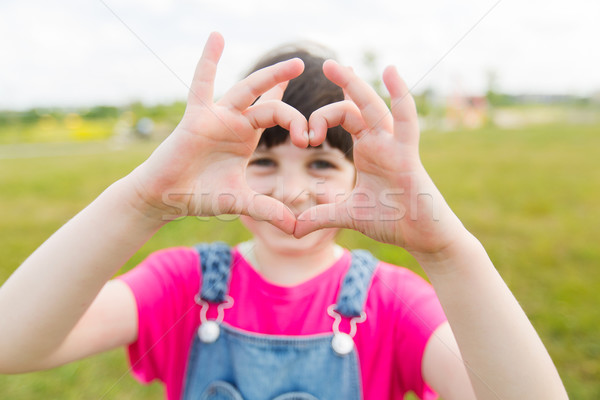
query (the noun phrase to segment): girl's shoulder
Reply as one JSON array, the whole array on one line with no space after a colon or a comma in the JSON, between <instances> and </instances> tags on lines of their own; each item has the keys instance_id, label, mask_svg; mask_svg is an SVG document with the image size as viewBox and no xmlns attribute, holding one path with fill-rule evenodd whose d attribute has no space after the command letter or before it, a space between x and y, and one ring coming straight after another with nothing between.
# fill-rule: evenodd
<instances>
[{"instance_id":1,"label":"girl's shoulder","mask_svg":"<svg viewBox=\"0 0 600 400\"><path fill-rule=\"evenodd\" d=\"M153 283L166 287L168 282L173 287L177 287L183 282L187 283L197 281L199 274L199 257L194 248L182 246L162 249L152 252L141 262L137 266L118 277L127 283L132 287L139 287L140 291L143 289L153 285Z\"/></svg>"},{"instance_id":2,"label":"girl's shoulder","mask_svg":"<svg viewBox=\"0 0 600 400\"><path fill-rule=\"evenodd\" d=\"M382 279L389 278L393 278L412 281L412 280L423 281L426 280L414 271L406 267L397 265L380 260L374 274Z\"/></svg>"},{"instance_id":3,"label":"girl's shoulder","mask_svg":"<svg viewBox=\"0 0 600 400\"><path fill-rule=\"evenodd\" d=\"M170 263L183 260L188 259L193 256L198 254L194 247L186 246L178 246L174 247L164 248L153 251L150 254L149 253L141 264L151 261L152 262L161 262Z\"/></svg>"},{"instance_id":4,"label":"girl's shoulder","mask_svg":"<svg viewBox=\"0 0 600 400\"><path fill-rule=\"evenodd\" d=\"M199 256L197 251L192 247L179 246L179 247L164 248L153 252L139 265L145 265L152 268L158 268L168 270L172 269L179 270L187 268L197 268L199 264Z\"/></svg>"},{"instance_id":5,"label":"girl's shoulder","mask_svg":"<svg viewBox=\"0 0 600 400\"><path fill-rule=\"evenodd\" d=\"M396 309L402 309L406 307L411 307L411 304L419 303L426 299L430 299L437 302L437 296L431 284L424 278L415 272L407 268L382 261L379 261L372 280L369 296L374 297L378 301Z\"/></svg>"}]
</instances>

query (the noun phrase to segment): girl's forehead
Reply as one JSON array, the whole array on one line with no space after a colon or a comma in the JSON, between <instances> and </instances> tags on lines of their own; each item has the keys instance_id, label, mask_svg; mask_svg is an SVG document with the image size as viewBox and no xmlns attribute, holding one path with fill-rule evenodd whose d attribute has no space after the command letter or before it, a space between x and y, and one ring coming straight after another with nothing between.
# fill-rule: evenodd
<instances>
[{"instance_id":1,"label":"girl's forehead","mask_svg":"<svg viewBox=\"0 0 600 400\"><path fill-rule=\"evenodd\" d=\"M326 142L323 142L323 144L317 147L313 147L301 148L296 146L289 140L282 143L269 147L263 144L257 147L254 153L279 153L292 154L305 155L307 156L317 154L338 154L343 156L342 151L337 148L333 147Z\"/></svg>"}]
</instances>

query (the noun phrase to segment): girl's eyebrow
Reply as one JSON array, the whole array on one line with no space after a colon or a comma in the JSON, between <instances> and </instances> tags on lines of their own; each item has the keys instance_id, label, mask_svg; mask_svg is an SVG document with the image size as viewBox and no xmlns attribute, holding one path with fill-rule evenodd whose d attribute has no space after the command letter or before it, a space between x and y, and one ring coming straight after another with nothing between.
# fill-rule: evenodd
<instances>
[{"instance_id":1,"label":"girl's eyebrow","mask_svg":"<svg viewBox=\"0 0 600 400\"><path fill-rule=\"evenodd\" d=\"M339 149L326 148L321 146L322 147L310 147L303 149L310 151L312 155L320 156L325 155L337 156L336 151L334 151ZM276 146L266 148L262 146L255 149L253 155L274 155Z\"/></svg>"},{"instance_id":2,"label":"girl's eyebrow","mask_svg":"<svg viewBox=\"0 0 600 400\"><path fill-rule=\"evenodd\" d=\"M321 148L316 148L312 147L314 148L310 148L311 151L320 155L330 155L335 157L338 155L336 150L340 151L337 149L326 148L320 147Z\"/></svg>"}]
</instances>

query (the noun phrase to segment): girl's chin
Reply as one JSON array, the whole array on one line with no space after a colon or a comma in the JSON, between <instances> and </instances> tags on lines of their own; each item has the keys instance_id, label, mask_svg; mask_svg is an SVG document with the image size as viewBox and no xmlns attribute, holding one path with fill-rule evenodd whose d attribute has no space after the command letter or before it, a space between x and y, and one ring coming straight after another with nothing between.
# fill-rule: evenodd
<instances>
[{"instance_id":1,"label":"girl's chin","mask_svg":"<svg viewBox=\"0 0 600 400\"><path fill-rule=\"evenodd\" d=\"M275 238L262 236L256 238L262 241L266 246L270 248L275 252L289 255L300 256L334 243L334 234L327 234L317 231L298 239L290 235L283 233L281 237Z\"/></svg>"},{"instance_id":2,"label":"girl's chin","mask_svg":"<svg viewBox=\"0 0 600 400\"><path fill-rule=\"evenodd\" d=\"M305 251L313 248L318 247L334 242L335 236L337 229L333 228L328 228L319 230L312 232L301 238L297 238L284 232L276 227L264 221L258 222L253 220L249 221L243 219L244 224L248 230L252 233L255 238L265 243L267 246L276 248L278 250L288 250L294 252Z\"/></svg>"},{"instance_id":3,"label":"girl's chin","mask_svg":"<svg viewBox=\"0 0 600 400\"><path fill-rule=\"evenodd\" d=\"M266 241L270 240L283 242L293 244L296 246L300 246L303 244L307 244L312 243L317 244L323 241L332 240L335 235L336 229L323 229L312 232L306 235L301 238L297 238L282 231L274 226L270 226L267 232L263 231L262 239Z\"/></svg>"}]
</instances>

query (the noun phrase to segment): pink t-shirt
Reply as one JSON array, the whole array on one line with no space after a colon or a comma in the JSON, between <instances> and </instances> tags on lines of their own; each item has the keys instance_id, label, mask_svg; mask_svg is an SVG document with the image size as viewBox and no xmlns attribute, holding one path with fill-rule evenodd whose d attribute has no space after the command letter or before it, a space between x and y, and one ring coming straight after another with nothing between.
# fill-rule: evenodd
<instances>
[{"instance_id":1,"label":"pink t-shirt","mask_svg":"<svg viewBox=\"0 0 600 400\"><path fill-rule=\"evenodd\" d=\"M421 372L421 361L426 344L433 331L446 319L432 287L423 279L407 269L380 262L375 272L365 305L367 320L358 325L355 341L359 357L364 400L399 399L410 390L423 399L436 399L436 395L424 382ZM199 257L194 249L181 247L155 252L135 268L120 277L133 291L138 306L139 332L137 341L129 346L128 353L134 376L143 383L158 379L165 383L168 400L181 399L189 351L199 323L199 307L194 300L200 285ZM292 287L282 287L266 281L249 264L235 248L234 252L229 293L235 302L233 307L225 311L224 321L230 325L251 332L278 335L305 335L331 332L333 320L326 312L327 307L336 302L341 280L350 265L350 252L346 250L340 259L325 271L305 282ZM350 331L346 320L340 327L345 332ZM207 316L215 317L215 307L211 307Z\"/></svg>"}]
</instances>

